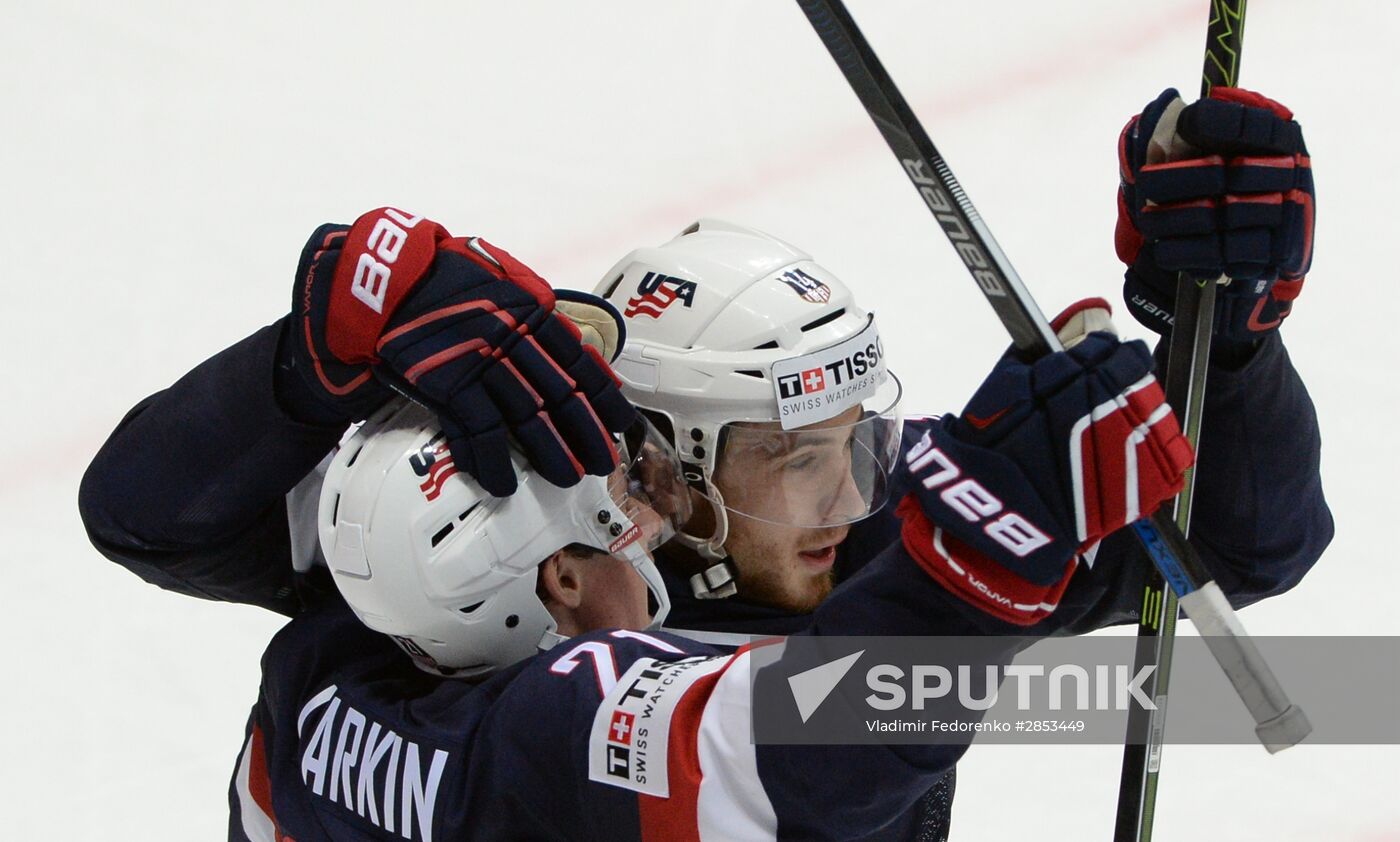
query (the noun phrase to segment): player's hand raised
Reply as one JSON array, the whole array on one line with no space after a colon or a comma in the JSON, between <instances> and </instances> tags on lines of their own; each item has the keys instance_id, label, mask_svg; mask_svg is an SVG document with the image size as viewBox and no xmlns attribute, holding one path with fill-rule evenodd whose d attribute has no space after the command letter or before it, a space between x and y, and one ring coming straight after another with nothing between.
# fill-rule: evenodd
<instances>
[{"instance_id":1,"label":"player's hand raised","mask_svg":"<svg viewBox=\"0 0 1400 842\"><path fill-rule=\"evenodd\" d=\"M1026 364L1010 352L1002 358L960 415L945 415L905 457L913 491L900 505L904 544L917 561L947 589L981 611L1015 625L1032 625L1053 613L1080 557L1108 534L1151 512L1181 489L1185 471L1194 455L1151 372L1151 357L1142 341L1124 342L1098 328L1108 326L1106 304L1097 299L1079 303L1055 321L1068 350ZM1089 333L1069 339L1064 328Z\"/></svg>"},{"instance_id":2,"label":"player's hand raised","mask_svg":"<svg viewBox=\"0 0 1400 842\"><path fill-rule=\"evenodd\" d=\"M1216 311L1215 334L1236 341L1252 341L1277 328L1291 310L1311 261L1314 221L1314 187L1310 160L1299 125L1285 106L1258 94L1235 88L1216 87L1208 98L1185 106L1174 89L1168 89L1125 126L1119 144L1121 182L1116 242L1119 257L1127 265L1124 296L1136 319L1157 333L1169 334L1178 272L1211 281L1224 274L1233 281L1220 292Z\"/></svg>"},{"instance_id":3,"label":"player's hand raised","mask_svg":"<svg viewBox=\"0 0 1400 842\"><path fill-rule=\"evenodd\" d=\"M511 494L517 485L509 454L510 436L544 478L560 486L574 485L584 474L607 475L618 463L611 433L625 429L635 416L599 351L582 343L576 325L556 312L556 293L535 273L506 252L479 238L454 238L439 224L390 207L363 214L352 226L323 225L312 236L301 256L294 294L296 368L311 391L347 419L363 418L389 396L385 384L434 410L443 425L454 461L497 497Z\"/></svg>"}]
</instances>

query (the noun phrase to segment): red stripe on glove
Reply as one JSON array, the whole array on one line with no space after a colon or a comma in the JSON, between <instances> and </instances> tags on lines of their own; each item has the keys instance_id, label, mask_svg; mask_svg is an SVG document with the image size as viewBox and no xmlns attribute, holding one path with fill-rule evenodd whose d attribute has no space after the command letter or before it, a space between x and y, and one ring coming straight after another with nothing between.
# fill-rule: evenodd
<instances>
[{"instance_id":1,"label":"red stripe on glove","mask_svg":"<svg viewBox=\"0 0 1400 842\"><path fill-rule=\"evenodd\" d=\"M487 313L497 312L496 304L488 300L478 299L439 309L425 314L384 334L376 345L376 351L382 351L387 344L395 339L424 325L438 320L474 310L480 310Z\"/></svg>"},{"instance_id":2,"label":"red stripe on glove","mask_svg":"<svg viewBox=\"0 0 1400 842\"><path fill-rule=\"evenodd\" d=\"M444 364L473 351L481 352L490 347L488 342L482 339L473 339L466 342L460 343L430 356L410 368L405 372L404 377L410 384L415 384L424 375Z\"/></svg>"},{"instance_id":3,"label":"red stripe on glove","mask_svg":"<svg viewBox=\"0 0 1400 842\"><path fill-rule=\"evenodd\" d=\"M1060 580L1048 585L1038 585L1016 575L991 559L930 523L916 497L911 493L899 503L895 513L903 520L901 535L905 548L924 571L951 593L992 616L1017 626L1033 625L1053 613L1077 565L1077 556L1069 558Z\"/></svg>"}]
</instances>

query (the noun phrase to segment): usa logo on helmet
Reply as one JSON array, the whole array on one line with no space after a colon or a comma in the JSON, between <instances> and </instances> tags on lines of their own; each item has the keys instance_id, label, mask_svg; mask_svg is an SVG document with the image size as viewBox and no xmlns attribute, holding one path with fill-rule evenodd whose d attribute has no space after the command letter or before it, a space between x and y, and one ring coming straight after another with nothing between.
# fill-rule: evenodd
<instances>
[{"instance_id":1,"label":"usa logo on helmet","mask_svg":"<svg viewBox=\"0 0 1400 842\"><path fill-rule=\"evenodd\" d=\"M628 318L644 315L655 319L660 317L663 311L677 300L682 301L683 307L688 308L692 306L694 294L697 286L695 282L648 271L638 286L638 295L628 300L624 314Z\"/></svg>"},{"instance_id":2,"label":"usa logo on helmet","mask_svg":"<svg viewBox=\"0 0 1400 842\"><path fill-rule=\"evenodd\" d=\"M425 478L419 488L428 502L438 499L447 479L458 473L443 433L438 433L416 453L410 457L410 465L417 476Z\"/></svg>"}]
</instances>

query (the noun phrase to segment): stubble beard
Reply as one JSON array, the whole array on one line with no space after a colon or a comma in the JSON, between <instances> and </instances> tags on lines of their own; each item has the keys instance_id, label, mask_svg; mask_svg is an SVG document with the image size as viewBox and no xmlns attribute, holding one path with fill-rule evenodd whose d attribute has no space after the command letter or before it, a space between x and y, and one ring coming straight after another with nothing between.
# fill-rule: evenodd
<instances>
[{"instance_id":1,"label":"stubble beard","mask_svg":"<svg viewBox=\"0 0 1400 842\"><path fill-rule=\"evenodd\" d=\"M727 548L738 570L738 595L745 601L758 603L795 613L807 613L816 609L830 594L834 586L834 571L830 570L814 575L805 570L795 547L784 547L775 542L763 540L750 541L727 542Z\"/></svg>"}]
</instances>

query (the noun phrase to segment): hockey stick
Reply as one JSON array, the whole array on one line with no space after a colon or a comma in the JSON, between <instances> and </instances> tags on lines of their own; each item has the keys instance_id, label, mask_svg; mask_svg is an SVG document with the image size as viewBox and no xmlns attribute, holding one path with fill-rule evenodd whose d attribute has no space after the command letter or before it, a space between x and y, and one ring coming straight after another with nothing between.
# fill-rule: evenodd
<instances>
[{"instance_id":1,"label":"hockey stick","mask_svg":"<svg viewBox=\"0 0 1400 842\"><path fill-rule=\"evenodd\" d=\"M1011 336L1016 348L1033 356L1061 350L1060 342L948 167L851 18L841 0L798 0L798 3L954 247ZM1309 730L1300 710L1290 702L1219 588L1208 576L1197 554L1165 512L1160 511L1149 520L1138 521L1133 527L1149 556L1181 598L1181 606L1207 637L1208 645L1256 723L1256 735L1273 751L1297 743Z\"/></svg>"},{"instance_id":2,"label":"hockey stick","mask_svg":"<svg viewBox=\"0 0 1400 842\"><path fill-rule=\"evenodd\" d=\"M1152 835L1161 753L1163 748L1166 705L1174 645L1178 601L1161 576L1153 574L1145 585L1138 637L1137 670L1156 664L1142 690L1157 701L1157 710L1130 709L1122 764L1114 834L1114 842L1148 842ZM1179 411L1184 433L1194 447L1198 447L1211 344L1216 286L1229 280L1225 275L1214 281L1195 281L1184 273L1179 278L1165 384L1168 403ZM1214 85L1233 86L1237 83L1247 0L1213 0L1204 54L1201 96L1206 98ZM1188 534L1195 475L1194 468L1187 475L1185 487L1174 503L1174 519L1183 534ZM1310 729L1300 711L1291 727L1303 736Z\"/></svg>"}]
</instances>

